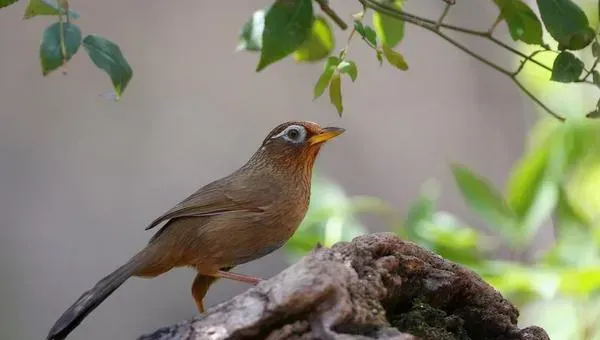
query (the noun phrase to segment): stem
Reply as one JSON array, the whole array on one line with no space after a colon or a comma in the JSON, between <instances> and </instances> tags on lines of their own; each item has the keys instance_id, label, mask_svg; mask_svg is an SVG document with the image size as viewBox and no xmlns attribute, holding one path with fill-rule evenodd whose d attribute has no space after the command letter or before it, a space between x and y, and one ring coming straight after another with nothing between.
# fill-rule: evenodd
<instances>
[{"instance_id":1,"label":"stem","mask_svg":"<svg viewBox=\"0 0 600 340\"><path fill-rule=\"evenodd\" d=\"M321 10L335 22L342 30L347 30L348 26L343 19L341 19L337 13L329 6L328 1L329 0L315 0L320 6Z\"/></svg>"},{"instance_id":2,"label":"stem","mask_svg":"<svg viewBox=\"0 0 600 340\"><path fill-rule=\"evenodd\" d=\"M517 55L524 58L549 71L552 71L552 68L534 59L532 59L535 54L537 54L537 52L529 56L524 53L523 53L508 45L492 36L489 36L488 39L492 42ZM544 49L545 50L541 50L538 52L548 51Z\"/></svg>"},{"instance_id":3,"label":"stem","mask_svg":"<svg viewBox=\"0 0 600 340\"><path fill-rule=\"evenodd\" d=\"M436 23L436 27L435 25L436 30L439 30L440 26L442 25L443 21L449 12L450 9L453 4L454 3L447 2L443 12L440 17Z\"/></svg>"},{"instance_id":4,"label":"stem","mask_svg":"<svg viewBox=\"0 0 600 340\"><path fill-rule=\"evenodd\" d=\"M583 79L581 80L585 82L592 72L594 71L600 60L600 58L596 58L592 66L587 72Z\"/></svg>"},{"instance_id":5,"label":"stem","mask_svg":"<svg viewBox=\"0 0 600 340\"><path fill-rule=\"evenodd\" d=\"M491 37L493 33L498 25L502 20L501 12L497 17L496 19L490 28L487 32L487 34Z\"/></svg>"},{"instance_id":6,"label":"stem","mask_svg":"<svg viewBox=\"0 0 600 340\"><path fill-rule=\"evenodd\" d=\"M67 54L66 46L65 42L64 23L63 17L60 13L58 17L59 19L59 36L60 42L61 52L63 59L63 65L66 64Z\"/></svg>"},{"instance_id":7,"label":"stem","mask_svg":"<svg viewBox=\"0 0 600 340\"><path fill-rule=\"evenodd\" d=\"M492 62L488 60L484 57L474 52L467 47L458 42L442 32L436 31L430 28L424 28L431 31L435 33L442 38L448 42L474 58L494 69L499 72L508 76L510 76L513 74L511 72Z\"/></svg>"},{"instance_id":8,"label":"stem","mask_svg":"<svg viewBox=\"0 0 600 340\"><path fill-rule=\"evenodd\" d=\"M345 47L340 51L339 58L343 60L346 56L351 42L353 38L356 33L356 30L353 25L353 28L348 37L346 47ZM363 0L359 0L359 1L362 5L362 11L359 13L354 15L355 20L361 22L362 24L362 21L367 10L367 8L366 4ZM366 42L371 46L372 45L365 40L367 39L361 38Z\"/></svg>"},{"instance_id":9,"label":"stem","mask_svg":"<svg viewBox=\"0 0 600 340\"><path fill-rule=\"evenodd\" d=\"M67 54L66 44L65 40L64 15L66 18L66 22L69 24L70 20L68 13L68 4L67 0L58 0L59 9L59 13L58 17L59 25L59 36L62 59L63 74L66 74Z\"/></svg>"},{"instance_id":10,"label":"stem","mask_svg":"<svg viewBox=\"0 0 600 340\"><path fill-rule=\"evenodd\" d=\"M346 56L352 40L355 34L356 34L356 30L357 29L353 28L348 37L346 46L340 51L339 58L342 60L344 60Z\"/></svg>"},{"instance_id":11,"label":"stem","mask_svg":"<svg viewBox=\"0 0 600 340\"><path fill-rule=\"evenodd\" d=\"M512 75L514 77L518 75L528 61L536 61L533 59L532 58L539 53L542 52L547 51L545 50L536 50L528 56L525 57L525 60L523 60L518 68ZM538 62L538 65L540 65L545 68L545 65L539 64Z\"/></svg>"},{"instance_id":12,"label":"stem","mask_svg":"<svg viewBox=\"0 0 600 340\"><path fill-rule=\"evenodd\" d=\"M517 80L516 77L510 76L513 81L527 96L541 107L549 114L558 120L562 122L564 122L566 119L558 114L552 110L536 97Z\"/></svg>"}]
</instances>

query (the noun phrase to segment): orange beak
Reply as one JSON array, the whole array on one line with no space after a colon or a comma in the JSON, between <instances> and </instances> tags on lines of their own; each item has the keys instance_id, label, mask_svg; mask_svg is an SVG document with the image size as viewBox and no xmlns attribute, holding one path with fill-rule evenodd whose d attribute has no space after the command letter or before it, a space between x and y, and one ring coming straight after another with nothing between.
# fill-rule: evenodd
<instances>
[{"instance_id":1,"label":"orange beak","mask_svg":"<svg viewBox=\"0 0 600 340\"><path fill-rule=\"evenodd\" d=\"M337 127L327 127L323 129L322 129L320 133L315 135L311 137L308 141L311 146L323 143L331 139L336 137L341 134L345 131L345 129Z\"/></svg>"}]
</instances>

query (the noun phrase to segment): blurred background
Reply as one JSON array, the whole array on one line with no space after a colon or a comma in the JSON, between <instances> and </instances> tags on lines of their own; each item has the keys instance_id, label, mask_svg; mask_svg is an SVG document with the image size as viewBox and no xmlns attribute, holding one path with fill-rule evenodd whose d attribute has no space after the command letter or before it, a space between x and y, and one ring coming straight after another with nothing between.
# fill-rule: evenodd
<instances>
[{"instance_id":1,"label":"blurred background","mask_svg":"<svg viewBox=\"0 0 600 340\"><path fill-rule=\"evenodd\" d=\"M324 149L317 162L311 210L299 232L285 248L254 262L238 267L237 271L267 278L273 276L320 241L330 244L364 232L394 231L478 271L522 309L521 323L544 326L553 339L594 339L600 313L600 301L593 298L600 280L596 227L600 173L596 146L597 126L558 124L548 119L508 78L485 66L430 33L408 24L401 50L411 68L407 73L379 66L371 51L356 42L349 53L360 69L359 82L343 84L345 115L340 119L326 97L312 102L312 87L322 70L321 64L297 65L289 58L256 74L257 54L234 53L240 29L252 12L271 2L266 0L202 1L71 1L81 17L78 21L84 32L102 34L120 45L135 74L119 104L98 97L110 87L108 79L79 52L69 64L67 77L56 72L43 79L39 70L38 49L42 30L53 20L49 18L21 19L25 2L0 10L0 302L0 339L42 339L59 315L82 293L144 246L153 233L143 231L148 223L201 186L238 168L249 158L272 127L287 120L310 120L345 127L348 132ZM181 268L153 280L132 279L118 290L74 331L70 339L130 339L197 314L189 289L195 273ZM525 193L527 183L555 188L534 198L544 202L567 202L579 232L559 249L556 219L540 219L527 238L517 240L501 226L481 218L465 201L453 177L451 163L460 163L503 192L508 181ZM581 115L595 104L596 96L588 88L547 82L549 74L528 65L521 76L526 85L565 115ZM567 157L565 168L574 170L568 181L534 180L526 174L511 182L517 169L547 170L537 159L554 151L552 140L579 145L576 155ZM447 21L484 29L496 18L497 8L486 1L458 1ZM484 42L461 37L461 41L506 67L516 67L520 61ZM206 302L209 307L249 288L224 279L210 289ZM442 1L408 1L406 9L436 19L443 8ZM343 18L360 10L357 2L336 0L330 3ZM597 17L595 1L580 1L592 19ZM505 25L501 25L497 36L510 42ZM338 45L347 38L337 30ZM553 55L541 58L551 66Z\"/></svg>"}]
</instances>

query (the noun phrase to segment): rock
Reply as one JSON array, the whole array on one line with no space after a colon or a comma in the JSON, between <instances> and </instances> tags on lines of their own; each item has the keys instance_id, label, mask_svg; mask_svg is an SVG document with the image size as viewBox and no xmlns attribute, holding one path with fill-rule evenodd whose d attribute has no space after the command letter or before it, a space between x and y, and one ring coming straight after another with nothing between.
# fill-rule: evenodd
<instances>
[{"instance_id":1,"label":"rock","mask_svg":"<svg viewBox=\"0 0 600 340\"><path fill-rule=\"evenodd\" d=\"M298 262L272 278L223 303L210 309L204 314L193 319L160 329L151 334L140 337L139 340L254 339L278 340L283 339L337 339L452 340L499 339L508 340L543 340L549 338L543 329L535 326L523 329L517 328L518 310L476 274L470 270L445 260L439 256L411 242L404 241L391 233L378 233L355 238L352 242L338 243L330 249L318 246Z\"/></svg>"}]
</instances>

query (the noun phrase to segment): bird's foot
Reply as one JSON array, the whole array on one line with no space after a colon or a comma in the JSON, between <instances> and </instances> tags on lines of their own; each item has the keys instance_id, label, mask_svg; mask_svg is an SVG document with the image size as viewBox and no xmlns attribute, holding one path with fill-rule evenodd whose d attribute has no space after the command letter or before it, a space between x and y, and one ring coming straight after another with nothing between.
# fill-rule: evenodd
<instances>
[{"instance_id":1,"label":"bird's foot","mask_svg":"<svg viewBox=\"0 0 600 340\"><path fill-rule=\"evenodd\" d=\"M236 281L247 283L253 285L257 285L262 279L257 277L248 275L240 274L235 273L226 271L218 271L214 276L216 277L230 279Z\"/></svg>"},{"instance_id":2,"label":"bird's foot","mask_svg":"<svg viewBox=\"0 0 600 340\"><path fill-rule=\"evenodd\" d=\"M197 299L196 302L197 309L201 315L202 314L205 312L205 308L202 300L198 301Z\"/></svg>"}]
</instances>

